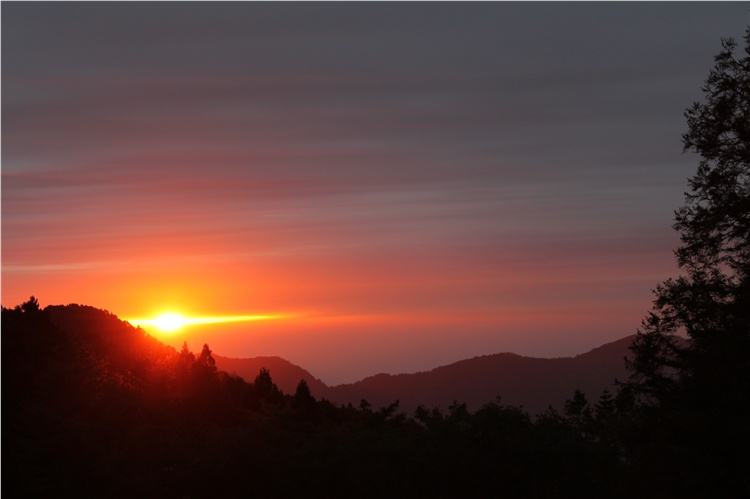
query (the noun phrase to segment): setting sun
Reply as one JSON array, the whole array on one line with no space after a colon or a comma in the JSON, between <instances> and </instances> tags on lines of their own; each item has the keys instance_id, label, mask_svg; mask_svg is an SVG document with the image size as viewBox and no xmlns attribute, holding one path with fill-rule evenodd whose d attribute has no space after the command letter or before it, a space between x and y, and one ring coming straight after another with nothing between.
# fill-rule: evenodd
<instances>
[{"instance_id":1,"label":"setting sun","mask_svg":"<svg viewBox=\"0 0 750 499\"><path fill-rule=\"evenodd\" d=\"M285 314L257 314L235 315L212 316L200 317L187 317L179 313L173 312L164 312L152 318L126 319L134 326L139 326L149 329L153 328L166 333L174 332L181 329L186 326L210 324L216 324L238 322L246 322L278 319L289 316Z\"/></svg>"},{"instance_id":2,"label":"setting sun","mask_svg":"<svg viewBox=\"0 0 750 499\"><path fill-rule=\"evenodd\" d=\"M167 332L175 331L183 327L187 321L182 315L175 313L164 313L152 320L152 325L158 329Z\"/></svg>"}]
</instances>

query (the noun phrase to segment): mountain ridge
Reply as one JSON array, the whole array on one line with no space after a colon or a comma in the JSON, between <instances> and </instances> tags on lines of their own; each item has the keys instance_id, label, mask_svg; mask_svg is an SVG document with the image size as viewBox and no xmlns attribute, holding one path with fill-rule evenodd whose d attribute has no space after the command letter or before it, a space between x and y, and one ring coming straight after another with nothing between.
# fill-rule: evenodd
<instances>
[{"instance_id":1,"label":"mountain ridge","mask_svg":"<svg viewBox=\"0 0 750 499\"><path fill-rule=\"evenodd\" d=\"M615 379L624 379L627 374L624 359L635 336L631 335L599 346L575 356L551 358L526 357L510 352L483 355L460 360L425 371L395 374L379 373L352 383L329 386L305 369L278 356L267 356L239 359L215 355L217 368L252 383L262 367L269 369L273 380L284 393L293 394L300 380L304 379L315 397L336 403L358 405L363 398L375 407L387 406L398 399L401 409L410 412L420 406L445 408L455 401L465 402L470 409L476 409L501 397L503 404L520 406L532 413L538 413L550 406L560 408L576 389L580 389L591 399L597 398L604 389L613 390ZM122 334L117 325L125 323L110 313L86 306L50 306L45 309L59 326L78 331L92 341L106 346L117 340L106 335L92 334L96 330L112 331ZM155 358L178 354L175 350L146 334L151 340L144 343Z\"/></svg>"},{"instance_id":2,"label":"mountain ridge","mask_svg":"<svg viewBox=\"0 0 750 499\"><path fill-rule=\"evenodd\" d=\"M573 356L549 358L527 357L511 352L488 354L460 360L428 370L409 373L378 373L354 382L329 386L305 369L277 356L256 357L243 359L215 356L219 368L252 381L262 366L268 368L274 380L282 391L293 393L300 379L305 379L314 396L342 404L357 404L364 399L377 408L398 400L402 409L411 411L420 405L431 407L446 407L456 400L466 402L469 407L475 409L500 397L504 403L521 406L533 412L540 412L549 406L558 407L578 388L591 398L595 398L605 389L613 389L616 379L623 379L627 374L624 362L635 335L630 335Z\"/></svg>"}]
</instances>

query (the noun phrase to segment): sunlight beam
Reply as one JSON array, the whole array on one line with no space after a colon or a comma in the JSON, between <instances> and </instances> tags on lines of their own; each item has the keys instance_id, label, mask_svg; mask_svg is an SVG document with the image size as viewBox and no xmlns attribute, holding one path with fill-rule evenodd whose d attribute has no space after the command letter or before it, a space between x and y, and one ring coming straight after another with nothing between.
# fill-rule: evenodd
<instances>
[{"instance_id":1,"label":"sunlight beam","mask_svg":"<svg viewBox=\"0 0 750 499\"><path fill-rule=\"evenodd\" d=\"M148 328L154 328L164 332L173 332L188 326L199 325L231 323L261 321L281 319L288 315L282 314L256 314L234 315L209 316L201 317L188 317L175 312L166 312L155 317L147 318L125 319L133 326Z\"/></svg>"}]
</instances>

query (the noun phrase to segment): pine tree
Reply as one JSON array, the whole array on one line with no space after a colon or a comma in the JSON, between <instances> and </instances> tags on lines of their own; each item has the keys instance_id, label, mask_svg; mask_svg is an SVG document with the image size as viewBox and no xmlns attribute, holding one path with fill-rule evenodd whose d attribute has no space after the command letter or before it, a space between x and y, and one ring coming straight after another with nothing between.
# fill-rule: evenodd
<instances>
[{"instance_id":1,"label":"pine tree","mask_svg":"<svg viewBox=\"0 0 750 499\"><path fill-rule=\"evenodd\" d=\"M591 430L593 422L593 416L591 407L584 393L579 390L575 390L572 398L565 401L564 408L564 413L566 418L570 425L574 428L583 436L588 436Z\"/></svg>"},{"instance_id":2,"label":"pine tree","mask_svg":"<svg viewBox=\"0 0 750 499\"><path fill-rule=\"evenodd\" d=\"M208 345L204 344L200 355L197 360L197 364L201 367L208 371L215 372L216 370L216 364L211 351Z\"/></svg>"},{"instance_id":3,"label":"pine tree","mask_svg":"<svg viewBox=\"0 0 750 499\"><path fill-rule=\"evenodd\" d=\"M316 401L312 395L308 385L304 379L301 379L298 384L294 396L294 405L299 408L304 409L309 408L314 405Z\"/></svg>"},{"instance_id":4,"label":"pine tree","mask_svg":"<svg viewBox=\"0 0 750 499\"><path fill-rule=\"evenodd\" d=\"M261 398L262 399L273 402L278 401L282 398L282 394L272 379L269 370L262 367L254 381L254 386L256 391Z\"/></svg>"},{"instance_id":5,"label":"pine tree","mask_svg":"<svg viewBox=\"0 0 750 499\"><path fill-rule=\"evenodd\" d=\"M184 341L182 347L181 346L180 356L184 358L194 358L194 355L190 351L188 345L186 341Z\"/></svg>"},{"instance_id":6,"label":"pine tree","mask_svg":"<svg viewBox=\"0 0 750 499\"><path fill-rule=\"evenodd\" d=\"M612 418L615 413L616 406L615 404L615 400L609 390L605 389L601 394L599 399L596 403L594 409L594 414L597 421L604 422Z\"/></svg>"}]
</instances>

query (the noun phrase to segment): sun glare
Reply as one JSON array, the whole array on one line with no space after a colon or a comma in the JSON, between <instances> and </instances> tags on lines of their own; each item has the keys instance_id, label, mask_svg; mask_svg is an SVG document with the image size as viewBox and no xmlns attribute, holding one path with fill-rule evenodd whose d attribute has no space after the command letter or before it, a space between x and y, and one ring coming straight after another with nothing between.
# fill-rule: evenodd
<instances>
[{"instance_id":1,"label":"sun glare","mask_svg":"<svg viewBox=\"0 0 750 499\"><path fill-rule=\"evenodd\" d=\"M127 319L133 326L141 326L147 329L154 329L164 333L173 333L187 326L239 322L261 321L279 319L287 316L280 314L261 314L239 315L212 316L202 317L188 317L176 312L165 312L151 318L139 319Z\"/></svg>"},{"instance_id":2,"label":"sun glare","mask_svg":"<svg viewBox=\"0 0 750 499\"><path fill-rule=\"evenodd\" d=\"M165 332L172 332L182 328L186 323L186 319L180 314L168 312L169 313L164 313L153 319L152 325L158 329Z\"/></svg>"}]
</instances>

